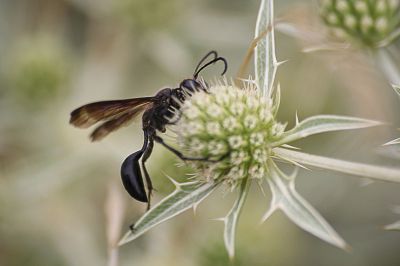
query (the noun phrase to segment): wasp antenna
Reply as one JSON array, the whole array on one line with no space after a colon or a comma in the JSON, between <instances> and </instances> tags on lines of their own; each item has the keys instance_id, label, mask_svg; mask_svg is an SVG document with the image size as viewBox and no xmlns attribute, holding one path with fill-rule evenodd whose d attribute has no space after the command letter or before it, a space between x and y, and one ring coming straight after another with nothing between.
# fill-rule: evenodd
<instances>
[{"instance_id":1,"label":"wasp antenna","mask_svg":"<svg viewBox=\"0 0 400 266\"><path fill-rule=\"evenodd\" d=\"M193 75L194 79L198 79L197 78L201 71L210 65L215 63L219 61L223 62L224 66L223 72L220 74L223 75L226 73L228 66L227 60L225 58L221 57L216 57L210 61L206 63L200 67L201 64L198 65L198 68L197 66ZM208 56L207 54L207 56L203 58L200 62L203 63L205 58L209 57ZM216 53L215 51L215 55L217 55Z\"/></svg>"},{"instance_id":2,"label":"wasp antenna","mask_svg":"<svg viewBox=\"0 0 400 266\"><path fill-rule=\"evenodd\" d=\"M202 64L210 55L214 55L214 59L213 60L218 57L217 51L213 50L209 52L201 59L196 67L193 75L195 76L199 71L199 69Z\"/></svg>"}]
</instances>

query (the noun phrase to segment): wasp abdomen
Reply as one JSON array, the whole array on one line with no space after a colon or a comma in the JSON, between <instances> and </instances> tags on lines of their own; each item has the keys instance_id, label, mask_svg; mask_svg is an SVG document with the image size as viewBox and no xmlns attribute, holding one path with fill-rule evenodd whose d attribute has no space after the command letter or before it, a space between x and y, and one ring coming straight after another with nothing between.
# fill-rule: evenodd
<instances>
[{"instance_id":1,"label":"wasp abdomen","mask_svg":"<svg viewBox=\"0 0 400 266\"><path fill-rule=\"evenodd\" d=\"M148 202L141 172L139 164L139 160L144 152L140 150L132 154L125 159L121 167L121 176L123 184L127 192L134 198L139 201L144 202Z\"/></svg>"}]
</instances>

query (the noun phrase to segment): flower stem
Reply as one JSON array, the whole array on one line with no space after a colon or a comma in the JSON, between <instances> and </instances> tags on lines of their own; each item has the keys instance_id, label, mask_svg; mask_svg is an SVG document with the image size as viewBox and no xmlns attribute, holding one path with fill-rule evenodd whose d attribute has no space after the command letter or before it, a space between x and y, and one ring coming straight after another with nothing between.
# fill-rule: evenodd
<instances>
[{"instance_id":1,"label":"flower stem","mask_svg":"<svg viewBox=\"0 0 400 266\"><path fill-rule=\"evenodd\" d=\"M316 167L359 176L366 177L382 181L396 182L400 183L400 168L392 168L361 163L350 162L337 159L329 158L321 156L313 155L297 151L294 151L280 148L276 148L272 151L277 155L288 160L297 162L301 164L308 165Z\"/></svg>"}]
</instances>

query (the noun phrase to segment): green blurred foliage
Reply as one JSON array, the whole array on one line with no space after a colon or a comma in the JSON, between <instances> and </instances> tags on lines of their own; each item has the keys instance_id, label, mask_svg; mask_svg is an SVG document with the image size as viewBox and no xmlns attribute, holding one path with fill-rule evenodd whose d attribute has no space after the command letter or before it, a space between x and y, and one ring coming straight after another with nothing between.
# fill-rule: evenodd
<instances>
[{"instance_id":1,"label":"green blurred foliage","mask_svg":"<svg viewBox=\"0 0 400 266\"><path fill-rule=\"evenodd\" d=\"M136 31L139 32L145 32L151 30L161 30L170 27L179 19L179 17L183 12L184 7L181 0L170 0L166 1L150 0L145 1L139 0L117 0L114 4L116 18L121 20Z\"/></svg>"},{"instance_id":2,"label":"green blurred foliage","mask_svg":"<svg viewBox=\"0 0 400 266\"><path fill-rule=\"evenodd\" d=\"M242 261L242 254L237 254L237 255L232 262L228 257L223 241L215 243L212 242L207 244L207 246L200 250L198 257L198 266L236 266L249 265L250 263L248 260L246 263ZM253 265L255 264L250 264Z\"/></svg>"},{"instance_id":3,"label":"green blurred foliage","mask_svg":"<svg viewBox=\"0 0 400 266\"><path fill-rule=\"evenodd\" d=\"M59 94L61 89L67 86L68 79L70 72L70 59L60 43L50 37L41 36L41 37L26 39L18 42L18 44L12 52L11 63L9 75L9 91L17 100L21 104L36 107L46 103Z\"/></svg>"}]
</instances>

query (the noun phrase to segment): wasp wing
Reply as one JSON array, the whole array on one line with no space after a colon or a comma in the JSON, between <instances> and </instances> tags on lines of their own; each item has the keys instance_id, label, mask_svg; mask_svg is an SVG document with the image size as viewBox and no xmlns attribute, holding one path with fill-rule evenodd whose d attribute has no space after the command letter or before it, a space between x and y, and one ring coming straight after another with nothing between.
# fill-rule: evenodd
<instances>
[{"instance_id":1,"label":"wasp wing","mask_svg":"<svg viewBox=\"0 0 400 266\"><path fill-rule=\"evenodd\" d=\"M135 108L129 111L123 113L117 116L115 116L109 120L103 123L94 130L90 136L91 140L94 141L98 141L102 139L108 135L110 133L124 126L127 126L133 119L135 117L144 110L150 106L148 105L142 105L140 106Z\"/></svg>"},{"instance_id":2,"label":"wasp wing","mask_svg":"<svg viewBox=\"0 0 400 266\"><path fill-rule=\"evenodd\" d=\"M119 116L125 113L134 113L136 116L140 111L144 110L148 104L152 103L153 97L143 97L141 98L135 98L119 100L103 101L91 103L80 107L71 112L70 123L75 126L81 128L87 128L102 120L111 119L116 116ZM141 110L136 112L136 109Z\"/></svg>"}]
</instances>

